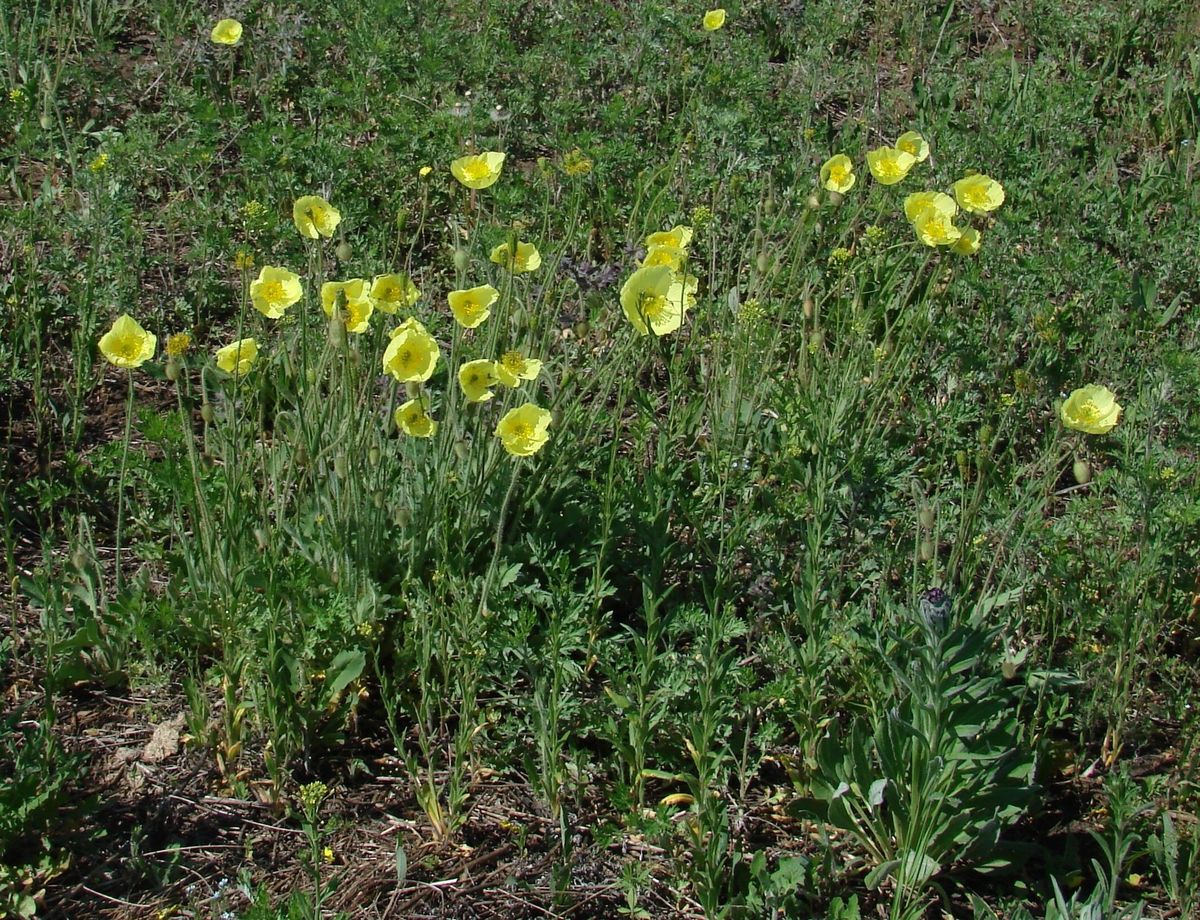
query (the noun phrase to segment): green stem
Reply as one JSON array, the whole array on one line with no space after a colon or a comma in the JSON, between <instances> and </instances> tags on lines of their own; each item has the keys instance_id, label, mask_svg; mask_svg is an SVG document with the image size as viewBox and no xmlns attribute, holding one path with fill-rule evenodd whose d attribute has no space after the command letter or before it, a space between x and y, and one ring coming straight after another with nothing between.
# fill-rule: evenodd
<instances>
[{"instance_id":1,"label":"green stem","mask_svg":"<svg viewBox=\"0 0 1200 920\"><path fill-rule=\"evenodd\" d=\"M128 392L126 410L126 422L123 443L122 457L118 489L118 510L115 541L116 545L115 554L115 580L117 593L120 593L122 582L122 540L124 519L125 491L125 486L129 448L131 438L134 389L132 374L132 370L127 370Z\"/></svg>"}]
</instances>

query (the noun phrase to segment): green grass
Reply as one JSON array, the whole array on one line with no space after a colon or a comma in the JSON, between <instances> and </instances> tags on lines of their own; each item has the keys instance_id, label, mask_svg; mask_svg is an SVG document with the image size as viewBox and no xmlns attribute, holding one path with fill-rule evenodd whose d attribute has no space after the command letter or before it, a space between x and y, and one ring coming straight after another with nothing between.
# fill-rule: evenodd
<instances>
[{"instance_id":1,"label":"green grass","mask_svg":"<svg viewBox=\"0 0 1200 920\"><path fill-rule=\"evenodd\" d=\"M1186 4L1157 0L1130 16L1118 3L737 3L718 33L700 29L703 6L670 4L205 3L44 0L2 19L0 321L5 642L0 800L0 914L296 917L414 915L838 917L1188 915L1200 897L1196 777L1198 333L1196 314L1200 61L1191 38L1200 22ZM618 302L648 234L682 224L695 228L686 264L698 294L679 331L639 337ZM982 251L968 258L919 244L901 210L908 192L944 189L971 170L1003 182L1004 206L981 218ZM422 390L440 429L428 441L397 433L391 410L418 393L381 370L389 331L411 312L438 342L441 360ZM321 281L406 272L423 297L356 336L321 312ZM469 405L455 377L460 364L513 349L545 363L536 379ZM503 413L529 399L552 412L549 442L531 458L511 457L492 433ZM1106 384L1124 408L1108 435L1065 430L1057 409L1074 388ZM97 340L126 311L159 337L156 357L128 375L100 356ZM933 155L892 188L871 179L864 155L912 128L929 139ZM266 264L298 272L306 295L277 322L249 307L248 286ZM501 180L470 195L450 177L449 162L470 149L506 152ZM343 215L333 239L309 242L295 232L291 202L316 193ZM453 322L445 293L487 282L500 291L491 316L473 332ZM841 202L818 187L819 165L836 152L854 159L858 181ZM216 349L250 335L262 349L256 367L237 379L215 368ZM487 257L512 239L536 243L542 268L513 277ZM181 747L158 760L144 750L152 728L182 714ZM246 25L236 49L210 43L211 24L229 14ZM921 601L935 585L953 600L944 622ZM168 362L166 338L184 331L192 349Z\"/></svg>"}]
</instances>

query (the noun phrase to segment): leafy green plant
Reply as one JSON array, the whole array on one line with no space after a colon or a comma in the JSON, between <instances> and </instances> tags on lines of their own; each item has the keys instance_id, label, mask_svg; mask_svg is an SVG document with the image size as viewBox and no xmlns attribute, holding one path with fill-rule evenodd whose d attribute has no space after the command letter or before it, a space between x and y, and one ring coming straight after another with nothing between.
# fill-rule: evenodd
<instances>
[{"instance_id":1,"label":"leafy green plant","mask_svg":"<svg viewBox=\"0 0 1200 920\"><path fill-rule=\"evenodd\" d=\"M891 637L882 652L895 684L895 698L874 722L856 721L847 734L827 739L819 749L817 774L810 782L811 795L799 804L801 812L818 818L850 834L869 858L868 887L876 888L889 878L894 882L892 917L913 917L920 911L928 886L960 865L971 865L979 869L1001 869L1011 864L1012 854L1001 845L1001 832L1024 814L1039 792L1033 780L1033 757L1020 746L1019 696L1005 683L995 645L998 628L952 623L945 610L931 604L929 614Z\"/></svg>"}]
</instances>

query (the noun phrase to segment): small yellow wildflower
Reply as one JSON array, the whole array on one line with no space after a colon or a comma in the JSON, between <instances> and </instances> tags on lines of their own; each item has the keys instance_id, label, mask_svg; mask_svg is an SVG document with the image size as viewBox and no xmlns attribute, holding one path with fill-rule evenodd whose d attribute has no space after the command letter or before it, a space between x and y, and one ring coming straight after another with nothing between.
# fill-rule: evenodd
<instances>
[{"instance_id":1,"label":"small yellow wildflower","mask_svg":"<svg viewBox=\"0 0 1200 920\"><path fill-rule=\"evenodd\" d=\"M519 407L512 409L501 418L495 430L495 435L500 438L505 449L510 454L516 456L530 456L540 450L548 440L548 428L552 419L550 412L532 403L527 403Z\"/></svg>"},{"instance_id":2,"label":"small yellow wildflower","mask_svg":"<svg viewBox=\"0 0 1200 920\"><path fill-rule=\"evenodd\" d=\"M450 291L447 296L448 302L455 319L465 328L475 328L490 316L490 307L499 299L499 291L491 285L483 285L471 289Z\"/></svg>"},{"instance_id":3,"label":"small yellow wildflower","mask_svg":"<svg viewBox=\"0 0 1200 920\"><path fill-rule=\"evenodd\" d=\"M432 171L432 167L428 165L424 165L419 169L418 174L420 178L424 178L428 176Z\"/></svg>"},{"instance_id":4,"label":"small yellow wildflower","mask_svg":"<svg viewBox=\"0 0 1200 920\"><path fill-rule=\"evenodd\" d=\"M876 181L884 185L893 185L903 180L917 161L911 153L892 147L881 147L867 153L866 157L869 169Z\"/></svg>"},{"instance_id":5,"label":"small yellow wildflower","mask_svg":"<svg viewBox=\"0 0 1200 920\"><path fill-rule=\"evenodd\" d=\"M211 41L218 44L227 45L236 45L242 37L243 27L241 23L234 19L221 19L213 28L210 34Z\"/></svg>"},{"instance_id":6,"label":"small yellow wildflower","mask_svg":"<svg viewBox=\"0 0 1200 920\"><path fill-rule=\"evenodd\" d=\"M490 261L506 268L514 273L523 273L535 271L541 264L540 254L534 244L525 242L517 242L515 257L510 254L510 248L508 243L502 243L493 248L489 257Z\"/></svg>"},{"instance_id":7,"label":"small yellow wildflower","mask_svg":"<svg viewBox=\"0 0 1200 920\"><path fill-rule=\"evenodd\" d=\"M334 860L335 856L334 851L331 847L325 846L322 851L323 861L327 864L331 864Z\"/></svg>"},{"instance_id":8,"label":"small yellow wildflower","mask_svg":"<svg viewBox=\"0 0 1200 920\"><path fill-rule=\"evenodd\" d=\"M483 189L489 187L497 181L501 173L506 156L506 153L489 151L474 155L463 156L451 162L451 172L460 183L469 189Z\"/></svg>"},{"instance_id":9,"label":"small yellow wildflower","mask_svg":"<svg viewBox=\"0 0 1200 920\"><path fill-rule=\"evenodd\" d=\"M238 249L234 255L234 266L239 271L250 271L255 265L255 259L253 253L246 249Z\"/></svg>"},{"instance_id":10,"label":"small yellow wildflower","mask_svg":"<svg viewBox=\"0 0 1200 920\"><path fill-rule=\"evenodd\" d=\"M829 158L820 168L820 181L823 189L841 194L845 194L855 185L856 179L852 160L846 154L838 154Z\"/></svg>"},{"instance_id":11,"label":"small yellow wildflower","mask_svg":"<svg viewBox=\"0 0 1200 920\"><path fill-rule=\"evenodd\" d=\"M432 438L436 433L439 424L428 416L428 402L423 396L407 401L394 411L394 420L398 428L407 435L422 438Z\"/></svg>"},{"instance_id":12,"label":"small yellow wildflower","mask_svg":"<svg viewBox=\"0 0 1200 920\"><path fill-rule=\"evenodd\" d=\"M1068 428L1090 434L1106 434L1118 423L1122 407L1116 402L1114 394L1102 385L1087 385L1073 391L1061 407L1060 416L1064 424Z\"/></svg>"},{"instance_id":13,"label":"small yellow wildflower","mask_svg":"<svg viewBox=\"0 0 1200 920\"><path fill-rule=\"evenodd\" d=\"M275 319L281 318L287 309L301 299L303 293L299 276L285 268L264 265L257 279L251 282L249 292L252 304L258 311L268 318Z\"/></svg>"},{"instance_id":14,"label":"small yellow wildflower","mask_svg":"<svg viewBox=\"0 0 1200 920\"><path fill-rule=\"evenodd\" d=\"M168 337L166 344L166 352L169 357L177 358L183 356L190 349L191 341L191 337L187 332L174 334Z\"/></svg>"},{"instance_id":15,"label":"small yellow wildflower","mask_svg":"<svg viewBox=\"0 0 1200 920\"><path fill-rule=\"evenodd\" d=\"M984 174L974 174L957 181L952 185L955 198L962 209L972 213L986 213L996 209L1005 201L1005 193L1002 185Z\"/></svg>"},{"instance_id":16,"label":"small yellow wildflower","mask_svg":"<svg viewBox=\"0 0 1200 920\"><path fill-rule=\"evenodd\" d=\"M328 787L323 782L317 781L302 786L299 791L299 798L302 809L308 813L314 813L328 794Z\"/></svg>"},{"instance_id":17,"label":"small yellow wildflower","mask_svg":"<svg viewBox=\"0 0 1200 920\"><path fill-rule=\"evenodd\" d=\"M246 338L234 342L216 351L216 363L219 368L235 377L243 376L250 371L258 358L259 351L255 338Z\"/></svg>"},{"instance_id":18,"label":"small yellow wildflower","mask_svg":"<svg viewBox=\"0 0 1200 920\"><path fill-rule=\"evenodd\" d=\"M569 176L581 176L589 174L593 167L593 161L583 153L581 149L577 147L565 154L563 161L563 171Z\"/></svg>"},{"instance_id":19,"label":"small yellow wildflower","mask_svg":"<svg viewBox=\"0 0 1200 920\"><path fill-rule=\"evenodd\" d=\"M341 219L340 212L319 196L308 195L296 199L293 206L293 220L301 235L309 239L316 239L320 236L330 239Z\"/></svg>"},{"instance_id":20,"label":"small yellow wildflower","mask_svg":"<svg viewBox=\"0 0 1200 920\"><path fill-rule=\"evenodd\" d=\"M143 328L129 314L122 314L114 323L110 330L102 336L99 342L99 348L103 356L111 363L118 367L132 369L139 367L147 360L153 357L157 343L157 337Z\"/></svg>"},{"instance_id":21,"label":"small yellow wildflower","mask_svg":"<svg viewBox=\"0 0 1200 920\"><path fill-rule=\"evenodd\" d=\"M1172 466L1167 466L1162 469L1159 474L1159 479L1165 482L1172 480L1176 477L1177 473L1176 469Z\"/></svg>"},{"instance_id":22,"label":"small yellow wildflower","mask_svg":"<svg viewBox=\"0 0 1200 920\"><path fill-rule=\"evenodd\" d=\"M369 295L377 308L385 313L394 314L401 308L411 307L420 299L421 293L408 276L400 273L378 275L373 279Z\"/></svg>"},{"instance_id":23,"label":"small yellow wildflower","mask_svg":"<svg viewBox=\"0 0 1200 920\"><path fill-rule=\"evenodd\" d=\"M726 10L722 8L718 8L706 12L703 18L703 28L710 32L718 30L723 27L726 21Z\"/></svg>"},{"instance_id":24,"label":"small yellow wildflower","mask_svg":"<svg viewBox=\"0 0 1200 920\"><path fill-rule=\"evenodd\" d=\"M694 232L690 226L682 225L676 225L671 230L652 233L645 238L644 243L647 248L664 245L686 250L689 246Z\"/></svg>"},{"instance_id":25,"label":"small yellow wildflower","mask_svg":"<svg viewBox=\"0 0 1200 920\"><path fill-rule=\"evenodd\" d=\"M668 266L651 266L637 269L623 285L620 295L620 302L627 318L640 334L647 335L652 330L657 337L679 329L692 299L689 282L682 282Z\"/></svg>"},{"instance_id":26,"label":"small yellow wildflower","mask_svg":"<svg viewBox=\"0 0 1200 920\"><path fill-rule=\"evenodd\" d=\"M479 359L462 364L458 373L459 383L468 400L473 403L487 401L493 398L494 394L491 388L495 386L499 381L495 362L487 359Z\"/></svg>"},{"instance_id":27,"label":"small yellow wildflower","mask_svg":"<svg viewBox=\"0 0 1200 920\"><path fill-rule=\"evenodd\" d=\"M338 301L339 294L344 297L346 331L355 334L365 333L369 327L369 322L374 310L374 304L370 296L367 284L364 279L353 279L343 282L325 282L320 290L322 306L326 316L332 317L334 308Z\"/></svg>"},{"instance_id":28,"label":"small yellow wildflower","mask_svg":"<svg viewBox=\"0 0 1200 920\"><path fill-rule=\"evenodd\" d=\"M441 352L436 342L419 322L410 318L393 332L382 359L383 370L392 374L399 382L425 382L432 376Z\"/></svg>"},{"instance_id":29,"label":"small yellow wildflower","mask_svg":"<svg viewBox=\"0 0 1200 920\"><path fill-rule=\"evenodd\" d=\"M13 87L8 94L9 101L15 104L19 103L25 99L25 94L22 88L18 87Z\"/></svg>"},{"instance_id":30,"label":"small yellow wildflower","mask_svg":"<svg viewBox=\"0 0 1200 920\"><path fill-rule=\"evenodd\" d=\"M535 380L542 368L542 361L525 357L520 351L510 350L504 354L494 367L500 383L508 387L517 387L521 380Z\"/></svg>"},{"instance_id":31,"label":"small yellow wildflower","mask_svg":"<svg viewBox=\"0 0 1200 920\"><path fill-rule=\"evenodd\" d=\"M105 152L100 152L89 164L89 170L93 172L99 172L104 170L107 166L109 162L109 155Z\"/></svg>"},{"instance_id":32,"label":"small yellow wildflower","mask_svg":"<svg viewBox=\"0 0 1200 920\"><path fill-rule=\"evenodd\" d=\"M896 140L895 147L912 155L917 163L924 162L929 155L930 151L929 145L920 133L913 131L907 131Z\"/></svg>"},{"instance_id":33,"label":"small yellow wildflower","mask_svg":"<svg viewBox=\"0 0 1200 920\"><path fill-rule=\"evenodd\" d=\"M981 236L978 230L969 227L962 230L960 238L950 246L951 250L957 254L966 256L975 255L981 249Z\"/></svg>"},{"instance_id":34,"label":"small yellow wildflower","mask_svg":"<svg viewBox=\"0 0 1200 920\"><path fill-rule=\"evenodd\" d=\"M685 250L670 245L659 245L650 247L641 263L642 267L666 266L675 272L679 272L688 255Z\"/></svg>"},{"instance_id":35,"label":"small yellow wildflower","mask_svg":"<svg viewBox=\"0 0 1200 920\"><path fill-rule=\"evenodd\" d=\"M702 229L708 225L713 220L713 211L707 206L703 205L699 205L693 208L690 217L692 223L696 229Z\"/></svg>"}]
</instances>

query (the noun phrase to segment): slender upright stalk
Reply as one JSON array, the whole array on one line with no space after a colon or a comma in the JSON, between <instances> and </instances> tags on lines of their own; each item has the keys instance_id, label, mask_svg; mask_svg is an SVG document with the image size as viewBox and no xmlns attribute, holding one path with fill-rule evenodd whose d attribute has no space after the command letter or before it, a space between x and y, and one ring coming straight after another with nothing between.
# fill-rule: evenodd
<instances>
[{"instance_id":1,"label":"slender upright stalk","mask_svg":"<svg viewBox=\"0 0 1200 920\"><path fill-rule=\"evenodd\" d=\"M115 577L116 589L119 594L122 584L122 542L124 518L125 488L128 456L131 437L134 391L132 371L127 369L127 377L128 389L126 409L126 422L124 434L122 457L118 488L118 510L115 541Z\"/></svg>"}]
</instances>

